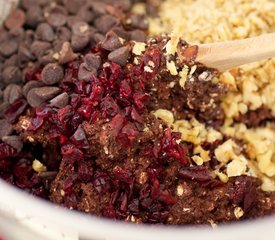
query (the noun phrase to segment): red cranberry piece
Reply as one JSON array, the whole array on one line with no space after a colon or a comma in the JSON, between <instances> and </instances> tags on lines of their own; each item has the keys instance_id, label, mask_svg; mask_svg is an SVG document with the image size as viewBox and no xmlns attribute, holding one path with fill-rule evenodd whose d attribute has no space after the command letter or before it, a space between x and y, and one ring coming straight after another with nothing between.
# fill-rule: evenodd
<instances>
[{"instance_id":1,"label":"red cranberry piece","mask_svg":"<svg viewBox=\"0 0 275 240\"><path fill-rule=\"evenodd\" d=\"M72 133L71 132L72 124L72 119L74 115L74 112L72 106L68 106L70 105L67 106L63 108L58 110L57 115L57 119L59 123L59 127L68 134Z\"/></svg>"},{"instance_id":2,"label":"red cranberry piece","mask_svg":"<svg viewBox=\"0 0 275 240\"><path fill-rule=\"evenodd\" d=\"M87 183L91 181L93 174L93 169L85 162L81 162L79 167L78 168L78 179L82 182Z\"/></svg>"},{"instance_id":3,"label":"red cranberry piece","mask_svg":"<svg viewBox=\"0 0 275 240\"><path fill-rule=\"evenodd\" d=\"M180 135L176 133L172 133L172 131L169 127L167 130L165 130L163 138L161 142L161 145L162 151L166 153L167 155L168 156L179 160L182 164L186 164L188 163L188 159L186 157L186 152L177 142L178 139L180 139ZM154 153L157 154L156 149Z\"/></svg>"},{"instance_id":4,"label":"red cranberry piece","mask_svg":"<svg viewBox=\"0 0 275 240\"><path fill-rule=\"evenodd\" d=\"M65 136L61 134L57 133L54 133L50 135L51 139L58 139L58 140L60 144L60 145L64 145L68 143L68 138Z\"/></svg>"},{"instance_id":5,"label":"red cranberry piece","mask_svg":"<svg viewBox=\"0 0 275 240\"><path fill-rule=\"evenodd\" d=\"M134 124L130 122L129 122L122 128L121 133L121 135L125 135L127 136L127 140L131 141L134 140L135 137L137 133L137 130Z\"/></svg>"},{"instance_id":6,"label":"red cranberry piece","mask_svg":"<svg viewBox=\"0 0 275 240\"><path fill-rule=\"evenodd\" d=\"M102 173L97 173L95 177L94 178L93 185L95 189L98 193L102 195L109 191L111 188L110 179L106 174Z\"/></svg>"},{"instance_id":7,"label":"red cranberry piece","mask_svg":"<svg viewBox=\"0 0 275 240\"><path fill-rule=\"evenodd\" d=\"M42 126L44 123L44 118L40 117L36 117L32 119L31 124L31 125L28 129L28 131L35 131L42 127Z\"/></svg>"},{"instance_id":8,"label":"red cranberry piece","mask_svg":"<svg viewBox=\"0 0 275 240\"><path fill-rule=\"evenodd\" d=\"M207 168L203 166L195 166L193 167L189 167L180 169L179 172L179 176L183 179L187 180L191 180L199 182L205 182L210 181L213 179L210 175Z\"/></svg>"},{"instance_id":9,"label":"red cranberry piece","mask_svg":"<svg viewBox=\"0 0 275 240\"><path fill-rule=\"evenodd\" d=\"M132 94L132 90L130 85L129 84L127 80L123 80L120 84L120 88L119 93L120 91L120 97L123 98L130 98Z\"/></svg>"},{"instance_id":10,"label":"red cranberry piece","mask_svg":"<svg viewBox=\"0 0 275 240\"><path fill-rule=\"evenodd\" d=\"M113 117L114 116L118 113L119 109L118 105L116 103L112 97L107 96L107 97L104 98L101 103L101 110L109 116Z\"/></svg>"},{"instance_id":11,"label":"red cranberry piece","mask_svg":"<svg viewBox=\"0 0 275 240\"><path fill-rule=\"evenodd\" d=\"M98 101L99 103L103 97L104 91L103 87L99 84L95 84L94 86L93 84L92 90L90 96L90 100L91 98L92 102L94 102L93 106L97 106L98 105Z\"/></svg>"},{"instance_id":12,"label":"red cranberry piece","mask_svg":"<svg viewBox=\"0 0 275 240\"><path fill-rule=\"evenodd\" d=\"M89 145L87 140L86 135L81 125L79 125L79 126L72 137L70 138L74 145L78 147L78 148L85 149L89 148Z\"/></svg>"},{"instance_id":13,"label":"red cranberry piece","mask_svg":"<svg viewBox=\"0 0 275 240\"><path fill-rule=\"evenodd\" d=\"M159 194L159 198L158 196L159 201L160 201L166 204L167 205L173 205L177 202L176 200L167 189L165 190L161 190Z\"/></svg>"},{"instance_id":14,"label":"red cranberry piece","mask_svg":"<svg viewBox=\"0 0 275 240\"><path fill-rule=\"evenodd\" d=\"M105 206L102 211L102 216L113 219L117 218L116 217L116 213L113 206L109 204Z\"/></svg>"},{"instance_id":15,"label":"red cranberry piece","mask_svg":"<svg viewBox=\"0 0 275 240\"><path fill-rule=\"evenodd\" d=\"M146 94L142 93L134 93L133 95L133 99L135 104L138 109L143 109L144 107L144 102L147 100L148 96Z\"/></svg>"},{"instance_id":16,"label":"red cranberry piece","mask_svg":"<svg viewBox=\"0 0 275 240\"><path fill-rule=\"evenodd\" d=\"M5 117L10 123L14 123L18 118L25 110L27 106L28 105L26 100L22 99L18 99L9 107L5 113Z\"/></svg>"},{"instance_id":17,"label":"red cranberry piece","mask_svg":"<svg viewBox=\"0 0 275 240\"><path fill-rule=\"evenodd\" d=\"M256 198L256 188L253 184L251 180L246 176L239 176L241 177L237 177L235 182L236 184L236 186L233 192L230 196L231 201L235 204L238 205L242 204L245 211L249 210L254 205Z\"/></svg>"},{"instance_id":18,"label":"red cranberry piece","mask_svg":"<svg viewBox=\"0 0 275 240\"><path fill-rule=\"evenodd\" d=\"M137 110L133 107L131 111L131 118L135 121L139 123L142 123L143 122L142 119L141 115L137 112Z\"/></svg>"},{"instance_id":19,"label":"red cranberry piece","mask_svg":"<svg viewBox=\"0 0 275 240\"><path fill-rule=\"evenodd\" d=\"M0 146L0 158L1 160L6 158L13 157L14 157L17 151L15 150L17 149L15 149L9 145L4 143L1 143Z\"/></svg>"},{"instance_id":20,"label":"red cranberry piece","mask_svg":"<svg viewBox=\"0 0 275 240\"><path fill-rule=\"evenodd\" d=\"M112 120L110 124L111 131L110 135L113 137L117 137L118 133L120 132L126 121L125 117L119 114L117 114Z\"/></svg>"},{"instance_id":21,"label":"red cranberry piece","mask_svg":"<svg viewBox=\"0 0 275 240\"><path fill-rule=\"evenodd\" d=\"M62 146L61 150L62 156L63 154L64 159L71 163L73 163L77 161L80 161L84 159L84 155L82 151L77 148L73 145L72 144L69 144Z\"/></svg>"},{"instance_id":22,"label":"red cranberry piece","mask_svg":"<svg viewBox=\"0 0 275 240\"><path fill-rule=\"evenodd\" d=\"M41 75L42 69L39 69L35 71L30 71L25 73L25 82L28 82L34 80L41 80Z\"/></svg>"},{"instance_id":23,"label":"red cranberry piece","mask_svg":"<svg viewBox=\"0 0 275 240\"><path fill-rule=\"evenodd\" d=\"M133 174L129 171L120 167L115 167L114 172L114 174L119 180L124 182L128 184L132 184L134 180Z\"/></svg>"},{"instance_id":24,"label":"red cranberry piece","mask_svg":"<svg viewBox=\"0 0 275 240\"><path fill-rule=\"evenodd\" d=\"M83 105L77 109L77 111L85 120L89 120L93 111L94 110L90 107L92 106L87 105Z\"/></svg>"},{"instance_id":25,"label":"red cranberry piece","mask_svg":"<svg viewBox=\"0 0 275 240\"><path fill-rule=\"evenodd\" d=\"M63 183L63 189L65 192L65 193L70 195L70 193L71 195L75 184L76 183L78 178L77 174L72 174L74 175L69 175L71 176L67 177Z\"/></svg>"}]
</instances>

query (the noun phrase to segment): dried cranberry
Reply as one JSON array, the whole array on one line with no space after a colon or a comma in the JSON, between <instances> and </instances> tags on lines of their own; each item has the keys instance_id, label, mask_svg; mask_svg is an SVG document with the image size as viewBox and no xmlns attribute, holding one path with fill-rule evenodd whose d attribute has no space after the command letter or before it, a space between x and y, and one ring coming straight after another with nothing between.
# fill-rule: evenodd
<instances>
[{"instance_id":1,"label":"dried cranberry","mask_svg":"<svg viewBox=\"0 0 275 240\"><path fill-rule=\"evenodd\" d=\"M89 120L93 111L92 107L88 105L83 105L77 109L77 111L85 120Z\"/></svg>"},{"instance_id":2,"label":"dried cranberry","mask_svg":"<svg viewBox=\"0 0 275 240\"><path fill-rule=\"evenodd\" d=\"M181 168L179 171L179 177L185 180L190 180L195 181L201 184L202 186L212 188L222 187L224 185L223 182L220 181L213 178L210 174L207 168L203 166L193 166L195 167L190 166L192 167Z\"/></svg>"},{"instance_id":3,"label":"dried cranberry","mask_svg":"<svg viewBox=\"0 0 275 240\"><path fill-rule=\"evenodd\" d=\"M123 80L120 84L120 88L119 93L120 91L120 97L123 98L130 98L132 94L132 90L130 85L129 84L127 80Z\"/></svg>"},{"instance_id":4,"label":"dried cranberry","mask_svg":"<svg viewBox=\"0 0 275 240\"><path fill-rule=\"evenodd\" d=\"M108 204L103 208L102 212L102 216L113 219L116 218L116 213L113 206L109 204Z\"/></svg>"},{"instance_id":5,"label":"dried cranberry","mask_svg":"<svg viewBox=\"0 0 275 240\"><path fill-rule=\"evenodd\" d=\"M26 100L22 99L18 99L9 107L5 113L5 117L10 123L14 123L18 118L25 110L28 104Z\"/></svg>"},{"instance_id":6,"label":"dried cranberry","mask_svg":"<svg viewBox=\"0 0 275 240\"><path fill-rule=\"evenodd\" d=\"M4 143L1 143L0 146L0 158L1 160L6 158L13 157L14 157L17 151L15 150L17 149L15 149L9 145Z\"/></svg>"},{"instance_id":7,"label":"dried cranberry","mask_svg":"<svg viewBox=\"0 0 275 240\"><path fill-rule=\"evenodd\" d=\"M231 201L235 204L238 205L242 205L245 211L249 210L255 203L256 197L256 188L252 181L246 176L239 176L241 177L237 177L235 183L236 183L235 188L233 192L230 196Z\"/></svg>"},{"instance_id":8,"label":"dried cranberry","mask_svg":"<svg viewBox=\"0 0 275 240\"><path fill-rule=\"evenodd\" d=\"M125 169L118 167L117 166L114 170L114 174L119 180L124 182L128 184L132 184L134 180L133 174L129 171Z\"/></svg>"},{"instance_id":9,"label":"dried cranberry","mask_svg":"<svg viewBox=\"0 0 275 240\"><path fill-rule=\"evenodd\" d=\"M103 99L102 98L101 106L101 110L108 116L114 117L118 112L119 111L119 107L118 106L114 100L114 99L108 96Z\"/></svg>"},{"instance_id":10,"label":"dried cranberry","mask_svg":"<svg viewBox=\"0 0 275 240\"><path fill-rule=\"evenodd\" d=\"M104 194L110 190L111 188L110 178L107 175L103 173L98 173L94 176L93 185L96 191L100 194Z\"/></svg>"},{"instance_id":11,"label":"dried cranberry","mask_svg":"<svg viewBox=\"0 0 275 240\"><path fill-rule=\"evenodd\" d=\"M81 149L85 149L89 148L89 145L87 140L86 135L81 125L79 125L79 126L73 135L70 139L74 145Z\"/></svg>"},{"instance_id":12,"label":"dried cranberry","mask_svg":"<svg viewBox=\"0 0 275 240\"><path fill-rule=\"evenodd\" d=\"M187 164L188 162L188 160L186 156L187 153L186 152L176 141L180 139L180 135L176 133L172 133L172 130L169 128L165 130L162 141L161 142L161 151L157 146L157 149L154 149L154 153L157 154L161 153L160 152L164 153L163 152L169 157L171 157L177 159L183 164Z\"/></svg>"},{"instance_id":13,"label":"dried cranberry","mask_svg":"<svg viewBox=\"0 0 275 240\"><path fill-rule=\"evenodd\" d=\"M76 174L72 174L74 175L71 175L64 180L63 185L63 189L65 192L65 193L70 195L72 192L75 184L78 178L78 175Z\"/></svg>"},{"instance_id":14,"label":"dried cranberry","mask_svg":"<svg viewBox=\"0 0 275 240\"><path fill-rule=\"evenodd\" d=\"M84 155L82 151L77 148L73 145L72 144L68 144L61 147L61 152L64 158L64 160L66 160L70 163L74 163L74 162L83 160L84 159Z\"/></svg>"}]
</instances>

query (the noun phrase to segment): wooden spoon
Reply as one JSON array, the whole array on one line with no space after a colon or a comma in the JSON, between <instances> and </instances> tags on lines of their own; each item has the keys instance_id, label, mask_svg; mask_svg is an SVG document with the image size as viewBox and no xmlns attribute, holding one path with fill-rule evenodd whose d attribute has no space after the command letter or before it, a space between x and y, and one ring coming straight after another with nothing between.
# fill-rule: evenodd
<instances>
[{"instance_id":1,"label":"wooden spoon","mask_svg":"<svg viewBox=\"0 0 275 240\"><path fill-rule=\"evenodd\" d=\"M275 57L275 33L271 33L256 37L238 40L229 41L198 45L198 54L196 60L201 63L208 67L214 68L222 72L230 69L234 67L253 62L270 58Z\"/></svg>"}]
</instances>

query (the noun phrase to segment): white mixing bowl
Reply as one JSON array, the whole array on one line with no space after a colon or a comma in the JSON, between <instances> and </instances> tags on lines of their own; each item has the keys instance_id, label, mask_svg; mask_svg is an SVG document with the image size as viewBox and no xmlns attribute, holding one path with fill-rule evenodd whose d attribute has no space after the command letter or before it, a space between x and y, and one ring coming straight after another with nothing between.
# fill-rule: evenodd
<instances>
[{"instance_id":1,"label":"white mixing bowl","mask_svg":"<svg viewBox=\"0 0 275 240\"><path fill-rule=\"evenodd\" d=\"M167 240L171 239L176 240L181 240L185 239L192 240L258 240L262 239L269 240L275 240L275 217L268 217L251 221L221 226L215 229L207 227L202 227L162 226L136 225L128 223L117 222L90 216L58 207L53 204L29 195L0 180L0 239L4 237L5 240Z\"/></svg>"}]
</instances>

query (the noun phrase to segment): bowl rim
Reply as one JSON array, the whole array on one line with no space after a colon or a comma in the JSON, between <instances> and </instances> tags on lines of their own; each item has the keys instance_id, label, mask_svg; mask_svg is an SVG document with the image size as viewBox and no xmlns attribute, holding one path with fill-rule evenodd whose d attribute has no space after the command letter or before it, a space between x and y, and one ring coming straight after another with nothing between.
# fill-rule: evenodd
<instances>
[{"instance_id":1,"label":"bowl rim","mask_svg":"<svg viewBox=\"0 0 275 240\"><path fill-rule=\"evenodd\" d=\"M87 217L87 215L83 213L69 210L33 196L1 180L0 181L0 208L9 214L14 215L15 211L20 211L25 213L29 217L34 217L51 226L76 233L80 236L88 239L92 236L100 239L125 239L146 240L157 239L159 240L171 238L171 233L174 240L188 238L194 240L203 238L204 240L227 239L249 239L261 239L254 237L259 237L263 234L266 236L275 236L275 217L272 216L240 223L235 223L220 226L214 230L208 227L191 227L155 225L139 225L106 219L98 217L92 216Z\"/></svg>"}]
</instances>

